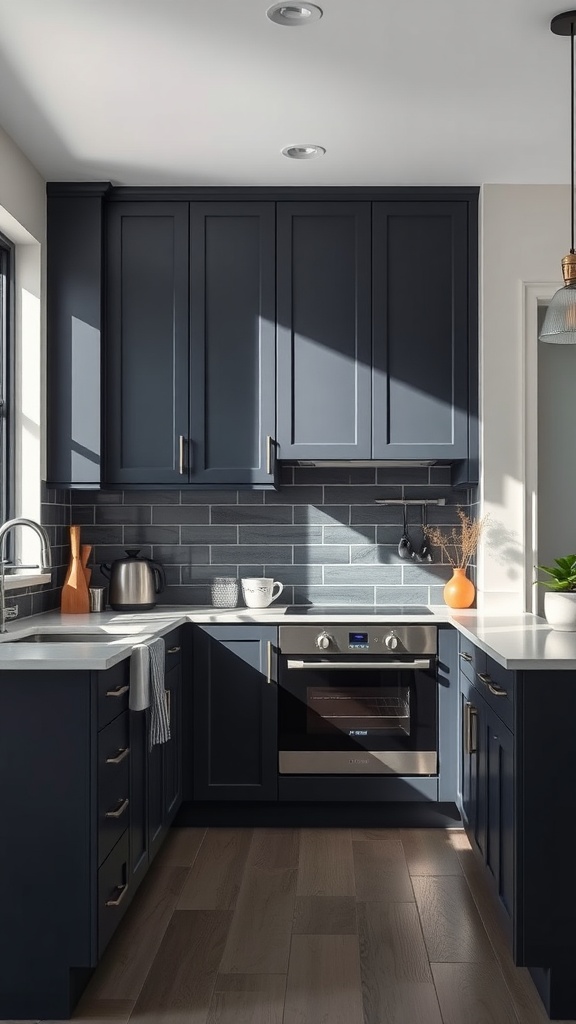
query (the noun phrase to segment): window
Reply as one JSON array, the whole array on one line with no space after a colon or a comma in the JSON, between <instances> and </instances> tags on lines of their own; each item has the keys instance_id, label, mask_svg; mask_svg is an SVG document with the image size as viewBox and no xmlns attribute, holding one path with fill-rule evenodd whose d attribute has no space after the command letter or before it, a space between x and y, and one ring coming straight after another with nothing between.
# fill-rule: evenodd
<instances>
[{"instance_id":1,"label":"window","mask_svg":"<svg viewBox=\"0 0 576 1024\"><path fill-rule=\"evenodd\" d=\"M4 236L0 235L0 524L10 518L12 508L14 459L13 454L12 408L13 388L13 321L14 247Z\"/></svg>"}]
</instances>

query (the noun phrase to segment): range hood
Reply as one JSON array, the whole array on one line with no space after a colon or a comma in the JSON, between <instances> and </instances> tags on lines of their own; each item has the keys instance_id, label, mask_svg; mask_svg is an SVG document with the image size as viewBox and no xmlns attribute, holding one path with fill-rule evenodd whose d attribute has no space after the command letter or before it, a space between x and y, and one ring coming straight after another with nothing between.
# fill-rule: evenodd
<instances>
[{"instance_id":1,"label":"range hood","mask_svg":"<svg viewBox=\"0 0 576 1024\"><path fill-rule=\"evenodd\" d=\"M324 459L278 459L282 464L302 467L333 468L404 468L427 467L437 464L438 460L379 460L373 459L369 460L337 459L332 460Z\"/></svg>"}]
</instances>

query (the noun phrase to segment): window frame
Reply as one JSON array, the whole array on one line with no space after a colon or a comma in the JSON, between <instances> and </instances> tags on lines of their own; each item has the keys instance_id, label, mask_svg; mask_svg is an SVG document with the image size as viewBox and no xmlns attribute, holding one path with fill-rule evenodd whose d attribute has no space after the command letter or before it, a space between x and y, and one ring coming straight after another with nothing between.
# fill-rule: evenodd
<instances>
[{"instance_id":1,"label":"window frame","mask_svg":"<svg viewBox=\"0 0 576 1024\"><path fill-rule=\"evenodd\" d=\"M0 232L0 275L5 278L6 286L0 289L0 399L4 405L0 415L2 422L0 432L0 522L6 521L13 516L14 510L15 482L15 452L14 447L15 433L14 429L15 397L15 333L14 324L15 294L15 244ZM7 561L11 562L11 538L7 538L8 544L6 555Z\"/></svg>"}]
</instances>

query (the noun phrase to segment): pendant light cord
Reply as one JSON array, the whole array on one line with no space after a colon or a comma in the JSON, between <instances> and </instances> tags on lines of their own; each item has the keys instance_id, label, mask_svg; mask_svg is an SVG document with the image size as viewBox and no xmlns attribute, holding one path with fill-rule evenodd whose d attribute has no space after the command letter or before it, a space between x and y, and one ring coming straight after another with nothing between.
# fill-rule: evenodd
<instances>
[{"instance_id":1,"label":"pendant light cord","mask_svg":"<svg viewBox=\"0 0 576 1024\"><path fill-rule=\"evenodd\" d=\"M575 76L574 67L574 20L571 23L571 248L570 250L571 254L575 253L575 200L574 196L575 186L575 171L574 167L575 159L575 144L574 107L575 103L574 98L575 84L574 80Z\"/></svg>"},{"instance_id":2,"label":"pendant light cord","mask_svg":"<svg viewBox=\"0 0 576 1024\"><path fill-rule=\"evenodd\" d=\"M570 169L571 174L570 183L570 208L572 216L572 243L570 249L571 254L575 251L574 248L574 22L571 23L570 30L570 142L572 159Z\"/></svg>"}]
</instances>

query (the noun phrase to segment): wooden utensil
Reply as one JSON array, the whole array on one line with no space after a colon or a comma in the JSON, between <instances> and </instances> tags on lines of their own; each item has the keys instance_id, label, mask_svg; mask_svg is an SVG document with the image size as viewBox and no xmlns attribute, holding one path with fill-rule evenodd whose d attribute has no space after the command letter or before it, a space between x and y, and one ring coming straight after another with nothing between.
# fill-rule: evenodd
<instances>
[{"instance_id":1,"label":"wooden utensil","mask_svg":"<svg viewBox=\"0 0 576 1024\"><path fill-rule=\"evenodd\" d=\"M81 547L81 563L86 581L87 587L89 587L92 573L92 569L87 565L92 549L92 545L83 544Z\"/></svg>"},{"instance_id":2,"label":"wooden utensil","mask_svg":"<svg viewBox=\"0 0 576 1024\"><path fill-rule=\"evenodd\" d=\"M69 530L70 534L71 559L62 590L61 599L61 612L68 614L80 614L89 612L89 597L88 588L80 556L80 526L72 525Z\"/></svg>"}]
</instances>

